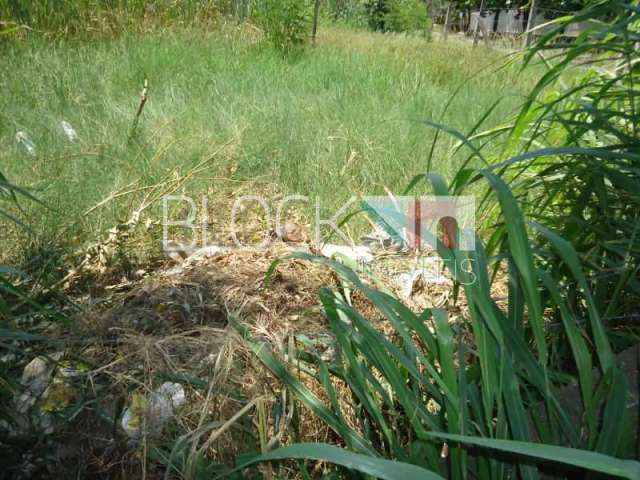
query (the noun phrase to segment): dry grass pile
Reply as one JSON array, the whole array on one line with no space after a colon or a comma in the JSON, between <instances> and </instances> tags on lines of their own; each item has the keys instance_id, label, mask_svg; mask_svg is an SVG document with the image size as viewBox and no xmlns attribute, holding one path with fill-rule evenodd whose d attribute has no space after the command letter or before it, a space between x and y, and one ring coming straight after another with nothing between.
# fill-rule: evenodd
<instances>
[{"instance_id":1,"label":"dry grass pile","mask_svg":"<svg viewBox=\"0 0 640 480\"><path fill-rule=\"evenodd\" d=\"M213 248L200 251L177 264L169 264L152 274L103 288L101 298L93 299L79 320L83 349L64 356L82 358L89 366L82 389L87 405L81 409L60 443L78 446L74 456L83 457L87 471L105 476L143 474L150 478L163 477L169 456L183 474L198 468L200 457L216 463L230 464L243 453L270 449L285 440L340 442L327 427L296 401L247 348L229 323L231 316L249 327L253 337L267 341L282 358L289 361L300 379L320 398L324 398L323 390L294 358L295 351L303 347L331 361L334 353L334 342L318 301L318 290L325 285L341 288L339 279L327 268L301 260L289 260L280 263L265 286L265 274L274 261L303 246L276 241L268 250L260 251ZM133 442L121 427L123 412L137 397L152 398L155 390L165 382L177 382L185 388L186 402L162 429L162 433L141 428L141 439ZM454 298L451 279L444 278L438 283L417 281L404 301L416 312L429 307L448 308L452 322L463 321L466 311L464 297ZM367 273L401 298L406 294L398 282L398 274L416 268L419 257L398 254L378 256ZM392 336L392 329L369 302L356 292L351 292L351 299L354 305L381 330ZM344 385L334 385L341 394L345 413L350 412L348 388Z\"/></svg>"},{"instance_id":2,"label":"dry grass pile","mask_svg":"<svg viewBox=\"0 0 640 480\"><path fill-rule=\"evenodd\" d=\"M258 361L245 349L228 324L228 316L233 315L249 323L256 335L268 339L273 345L286 346L291 332L304 333L307 337L322 336L324 320L316 300L317 289L332 282L330 273L325 269L298 261L282 263L267 290L264 285L264 274L273 261L288 250L284 246L265 252L230 252L209 256L197 256L138 281L124 283L106 291L111 292L83 314L81 325L88 346L81 354L94 367L87 376L94 387L93 395L102 403L107 417L117 420L134 392L148 396L166 380L186 385L188 403L175 415L179 431L193 433L203 421L221 426L251 402L264 397L270 416L281 389ZM259 422L253 409L207 446L207 455L220 461L230 461L249 447L259 448L260 438L254 436ZM128 469L140 469L139 447L121 437L122 443L115 458ZM109 452L111 441L97 446L96 441L102 434L96 434L92 442L95 451ZM307 431L318 431L323 428L318 424ZM148 439L156 445L161 439ZM304 421L313 421L308 415Z\"/></svg>"}]
</instances>

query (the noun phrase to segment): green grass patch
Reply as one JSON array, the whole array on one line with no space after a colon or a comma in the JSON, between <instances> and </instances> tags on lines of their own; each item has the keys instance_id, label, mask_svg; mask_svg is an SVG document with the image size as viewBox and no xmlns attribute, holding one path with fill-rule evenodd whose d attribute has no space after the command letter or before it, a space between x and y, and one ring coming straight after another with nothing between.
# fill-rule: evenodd
<instances>
[{"instance_id":1,"label":"green grass patch","mask_svg":"<svg viewBox=\"0 0 640 480\"><path fill-rule=\"evenodd\" d=\"M443 122L467 132L496 99L502 101L487 123L495 125L514 111L532 83L513 66L503 69L500 53L455 42L427 43L421 38L332 29L321 30L318 47L290 59L260 43L253 28L233 26L210 32L190 30L141 37L129 35L110 40L49 42L36 39L2 45L4 61L13 67L0 71L0 162L7 179L32 191L54 210L37 209L37 227L41 233L73 223L66 232L80 243L91 240L127 217L138 206L144 190L116 199L84 218L82 214L114 192L134 190L157 182L174 172L187 171L229 141L228 148L184 188L184 193L196 196L235 189L238 181L266 182L282 193L297 193L321 198L323 213L329 213L353 194L384 194L385 187L399 194L413 176L423 171L435 132L420 121L424 119ZM433 169L451 176L459 164L448 155L454 140L446 138L437 144ZM149 97L133 140L128 140L144 79L149 79ZM28 156L15 140L16 131L26 131L35 143L36 157ZM69 122L78 132L79 141L71 144L62 133L61 120ZM443 115L447 101L459 88L455 100Z\"/></svg>"}]
</instances>

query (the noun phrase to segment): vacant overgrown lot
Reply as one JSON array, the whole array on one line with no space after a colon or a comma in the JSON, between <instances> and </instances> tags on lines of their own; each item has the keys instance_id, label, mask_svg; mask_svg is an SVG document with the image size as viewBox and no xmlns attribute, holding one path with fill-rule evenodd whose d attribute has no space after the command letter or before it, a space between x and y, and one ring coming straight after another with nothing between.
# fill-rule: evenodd
<instances>
[{"instance_id":1,"label":"vacant overgrown lot","mask_svg":"<svg viewBox=\"0 0 640 480\"><path fill-rule=\"evenodd\" d=\"M423 36L382 35L334 27L323 29L315 47L304 43L311 28L306 4L295 0L261 0L243 25L228 14L230 3L180 2L60 2L67 11L51 17L50 0L40 0L27 16L11 1L17 31L0 24L1 50L11 68L2 70L0 212L3 219L0 262L0 466L0 477L147 478L302 478L354 478L358 475L329 465L341 465L375 478L527 479L548 478L640 478L638 423L640 169L637 40L640 29L640 0L590 1L578 15L563 17L509 63L504 53L458 42L427 42ZM306 238L316 195L326 219L352 194L428 193L440 196L477 194L475 247L466 250L444 221L442 238L414 250L379 241L358 260L331 252ZM175 252L169 260L160 254L162 198L172 193L207 199L209 216L200 215L216 246L189 255ZM269 249L229 249L231 205L244 194L268 196L273 207L289 192L313 197L309 205L288 211L285 232L270 231L258 209L239 209L245 241L273 240ZM370 226L362 216L346 216L344 228L355 238ZM416 201L411 212L383 212L397 218L408 213L417 229L427 211ZM422 0L381 0L377 6L420 6ZM171 218L187 218L188 203L174 203ZM566 39L567 27L585 28L577 38ZM96 24L112 19L114 28L95 30ZM287 461L254 467L250 464L278 459ZM197 18L188 30L179 19Z\"/></svg>"},{"instance_id":2,"label":"vacant overgrown lot","mask_svg":"<svg viewBox=\"0 0 640 480\"><path fill-rule=\"evenodd\" d=\"M325 214L355 193L384 194L386 188L399 194L413 176L424 171L434 132L422 120L437 121L468 132L494 102L501 100L484 127L497 124L513 112L532 83L514 66L504 67L503 54L450 41L425 43L423 38L387 35L330 28L321 31L317 47L289 58L259 42L259 34L250 26L220 25L211 31L193 30L83 42L72 40L50 42L35 38L1 44L4 68L0 72L0 165L9 180L28 189L49 206L24 205L31 211L40 243L64 224L65 238L81 244L95 239L119 222L127 219L142 200L147 186L180 177L215 153L205 169L190 177L177 192L193 195L208 194L214 202L244 182L272 192L319 196ZM434 169L448 176L458 169L448 152L454 141L447 138L436 145ZM149 96L133 136L132 126L145 78L149 83ZM16 132L25 131L35 144L35 156L28 155L15 139ZM60 125L64 119L78 132L78 142L69 142ZM114 193L117 197L88 214L84 213ZM2 256L9 259L19 253L4 244ZM455 92L455 99L445 112L446 103Z\"/></svg>"}]
</instances>

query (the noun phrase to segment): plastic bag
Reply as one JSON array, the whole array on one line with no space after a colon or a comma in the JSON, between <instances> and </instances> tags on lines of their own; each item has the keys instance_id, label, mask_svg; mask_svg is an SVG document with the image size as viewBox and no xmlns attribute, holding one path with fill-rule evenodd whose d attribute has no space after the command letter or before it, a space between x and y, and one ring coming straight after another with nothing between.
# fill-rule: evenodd
<instances>
[{"instance_id":1,"label":"plastic bag","mask_svg":"<svg viewBox=\"0 0 640 480\"><path fill-rule=\"evenodd\" d=\"M168 421L172 418L176 410L184 404L186 400L184 388L177 383L165 382L147 398L143 394L137 393L133 393L130 405L123 414L121 422L121 426L132 440L138 440L146 434L155 435L159 434Z\"/></svg>"},{"instance_id":2,"label":"plastic bag","mask_svg":"<svg viewBox=\"0 0 640 480\"><path fill-rule=\"evenodd\" d=\"M77 133L70 123L69 123L62 119L61 124L62 128L67 138L70 142L75 142L79 139Z\"/></svg>"},{"instance_id":3,"label":"plastic bag","mask_svg":"<svg viewBox=\"0 0 640 480\"><path fill-rule=\"evenodd\" d=\"M36 155L36 149L34 143L26 132L22 131L18 131L15 137L17 142L25 151L29 155L35 157Z\"/></svg>"}]
</instances>

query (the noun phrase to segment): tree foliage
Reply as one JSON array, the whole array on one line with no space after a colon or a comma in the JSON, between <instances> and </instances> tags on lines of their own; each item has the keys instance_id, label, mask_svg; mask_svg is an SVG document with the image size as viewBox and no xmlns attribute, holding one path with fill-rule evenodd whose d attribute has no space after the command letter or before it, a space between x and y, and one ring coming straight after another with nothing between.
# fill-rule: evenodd
<instances>
[{"instance_id":1,"label":"tree foliage","mask_svg":"<svg viewBox=\"0 0 640 480\"><path fill-rule=\"evenodd\" d=\"M392 31L396 32L417 31L426 28L428 19L425 1L417 0L368 0L365 4L365 9L369 26L374 30L379 31Z\"/></svg>"}]
</instances>

